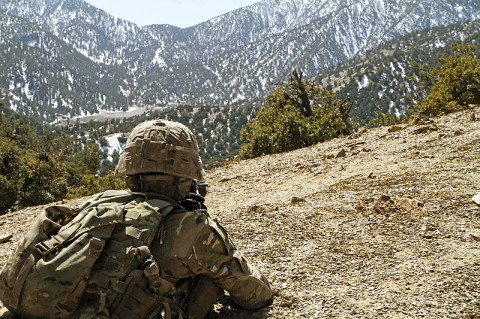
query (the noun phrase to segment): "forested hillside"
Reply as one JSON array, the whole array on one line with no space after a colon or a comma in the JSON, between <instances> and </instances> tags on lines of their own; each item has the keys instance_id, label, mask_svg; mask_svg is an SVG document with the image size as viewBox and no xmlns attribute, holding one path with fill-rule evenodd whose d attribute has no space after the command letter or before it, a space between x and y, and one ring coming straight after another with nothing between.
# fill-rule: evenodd
<instances>
[{"instance_id":1,"label":"forested hillside","mask_svg":"<svg viewBox=\"0 0 480 319\"><path fill-rule=\"evenodd\" d=\"M8 106L19 113L39 117L50 124L57 118L68 118L110 110L123 110L133 107L142 108L167 105L171 103L195 105L227 105L264 98L275 88L274 83L282 80L294 68L302 70L307 77L311 77L391 40L412 32L455 23L471 21L480 17L480 2L470 0L419 0L415 2L404 0L348 0L264 0L185 29L164 25L157 25L142 27L115 17L80 0L2 0L0 4L0 58L5 62L0 65L0 94L9 102Z\"/></svg>"},{"instance_id":2,"label":"forested hillside","mask_svg":"<svg viewBox=\"0 0 480 319\"><path fill-rule=\"evenodd\" d=\"M198 139L201 156L207 169L234 156L240 147L240 131L255 114L255 108L248 108L240 106L212 107L203 107L181 106L163 111L156 111L125 120L92 121L87 123L76 122L66 126L49 127L43 125L41 121L18 115L11 112L2 113L3 103L0 108L0 186L4 192L0 199L0 214L10 209L50 202L68 197L76 197L91 194L110 188L124 188L124 182L113 177L113 172L118 161L119 155L123 150L129 132L139 123L148 119L163 118L180 122L190 127Z\"/></svg>"},{"instance_id":3,"label":"forested hillside","mask_svg":"<svg viewBox=\"0 0 480 319\"><path fill-rule=\"evenodd\" d=\"M404 114L403 108L410 108L425 96L418 90L415 83L420 71L414 62L420 64L436 65L440 56L445 53L449 53L452 43L469 43L477 45L477 57L480 50L480 21L465 23L433 28L425 31L411 33L389 42L379 47L325 72L320 73L314 80L335 91L340 97L349 99L353 104L351 116L359 125L366 125L375 117L377 110L386 114Z\"/></svg>"}]
</instances>

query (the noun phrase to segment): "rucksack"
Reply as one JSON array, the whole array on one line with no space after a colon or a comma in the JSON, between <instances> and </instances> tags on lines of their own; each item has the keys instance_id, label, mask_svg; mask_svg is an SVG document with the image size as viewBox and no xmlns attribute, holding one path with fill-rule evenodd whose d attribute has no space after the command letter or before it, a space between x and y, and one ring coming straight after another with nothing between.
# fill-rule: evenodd
<instances>
[{"instance_id":1,"label":"rucksack","mask_svg":"<svg viewBox=\"0 0 480 319\"><path fill-rule=\"evenodd\" d=\"M150 254L149 246L161 227L162 219L173 210L173 203L164 198L152 197L142 193L132 193L124 191L108 191L78 208L60 205L45 208L10 257L0 275L0 300L13 313L21 317L33 318L145 318L168 314L173 307L181 314L181 309L166 296L175 292L174 284L160 277L158 266Z\"/></svg>"}]
</instances>

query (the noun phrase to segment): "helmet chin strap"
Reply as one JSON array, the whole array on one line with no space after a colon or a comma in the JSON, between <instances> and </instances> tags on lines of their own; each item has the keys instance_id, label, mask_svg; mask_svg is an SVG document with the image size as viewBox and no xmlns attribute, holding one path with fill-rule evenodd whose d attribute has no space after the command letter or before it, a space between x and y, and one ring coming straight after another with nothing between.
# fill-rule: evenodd
<instances>
[{"instance_id":1,"label":"helmet chin strap","mask_svg":"<svg viewBox=\"0 0 480 319\"><path fill-rule=\"evenodd\" d=\"M148 173L138 174L127 176L126 181L127 185L132 191L136 191L148 193L155 193L164 195L178 201L183 198L187 194L191 184L191 179L178 177L166 174Z\"/></svg>"}]
</instances>

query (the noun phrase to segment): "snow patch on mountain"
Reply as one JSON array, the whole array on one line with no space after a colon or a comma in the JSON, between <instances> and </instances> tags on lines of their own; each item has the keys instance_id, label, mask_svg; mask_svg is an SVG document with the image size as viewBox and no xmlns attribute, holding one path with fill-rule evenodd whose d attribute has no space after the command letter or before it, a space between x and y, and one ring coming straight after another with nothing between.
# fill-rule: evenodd
<instances>
[{"instance_id":1,"label":"snow patch on mountain","mask_svg":"<svg viewBox=\"0 0 480 319\"><path fill-rule=\"evenodd\" d=\"M107 141L109 146L105 148L108 150L108 155L111 156L116 150L118 153L122 153L125 148L125 144L119 142L119 137L123 137L123 133L118 133L108 136L104 137Z\"/></svg>"},{"instance_id":2,"label":"snow patch on mountain","mask_svg":"<svg viewBox=\"0 0 480 319\"><path fill-rule=\"evenodd\" d=\"M369 80L367 76L368 75L364 75L361 81L361 82L358 83L358 90L359 90L368 86L369 82Z\"/></svg>"},{"instance_id":3,"label":"snow patch on mountain","mask_svg":"<svg viewBox=\"0 0 480 319\"><path fill-rule=\"evenodd\" d=\"M94 113L96 108L119 109L134 105L152 106L177 101L194 104L228 104L255 98L262 98L294 68L303 70L306 77L312 77L324 70L346 61L396 37L417 30L469 20L480 17L480 5L479 1L461 0L439 1L419 0L414 3L407 0L264 0L185 29L165 25L139 26L127 21L115 18L81 0L0 0L0 10L6 10L0 18L0 42L12 41L16 44L39 48L57 64L54 69L69 69L71 73L64 73L53 93L39 90L39 82L34 82L31 68L25 79L21 69L13 70L14 81L29 89L28 93L16 87L15 95L30 107L39 101L45 104L34 106L35 110L57 106L56 112L78 114ZM52 83L51 75L58 72L34 70L43 76L42 81ZM59 93L64 91L65 82L70 84L71 91L80 94L78 98ZM392 72L404 72L401 65L392 66ZM368 85L368 78L363 78L358 90ZM54 103L58 99L71 110ZM128 77L128 83L121 82ZM92 95L96 101L89 101Z\"/></svg>"}]
</instances>

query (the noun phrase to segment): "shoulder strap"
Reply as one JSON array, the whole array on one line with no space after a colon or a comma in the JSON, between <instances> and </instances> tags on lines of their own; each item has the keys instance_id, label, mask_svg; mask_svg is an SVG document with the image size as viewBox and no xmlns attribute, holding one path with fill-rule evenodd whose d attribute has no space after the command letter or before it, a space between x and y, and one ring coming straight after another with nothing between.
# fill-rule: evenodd
<instances>
[{"instance_id":1,"label":"shoulder strap","mask_svg":"<svg viewBox=\"0 0 480 319\"><path fill-rule=\"evenodd\" d=\"M167 201L160 199L150 199L146 201L149 205L150 205L155 208L157 212L161 214L163 218L167 216L170 212L172 212L174 208L173 204Z\"/></svg>"}]
</instances>

